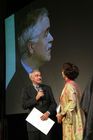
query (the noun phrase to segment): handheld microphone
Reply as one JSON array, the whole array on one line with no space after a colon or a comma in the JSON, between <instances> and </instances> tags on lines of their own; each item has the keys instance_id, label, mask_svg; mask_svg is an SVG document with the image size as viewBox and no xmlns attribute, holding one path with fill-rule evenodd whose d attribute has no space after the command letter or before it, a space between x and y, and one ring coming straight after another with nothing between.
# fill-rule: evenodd
<instances>
[{"instance_id":1,"label":"handheld microphone","mask_svg":"<svg viewBox=\"0 0 93 140\"><path fill-rule=\"evenodd\" d=\"M44 92L41 86L40 88L39 86L38 90L43 92L44 95ZM43 96L40 98L43 99L45 97Z\"/></svg>"},{"instance_id":2,"label":"handheld microphone","mask_svg":"<svg viewBox=\"0 0 93 140\"><path fill-rule=\"evenodd\" d=\"M43 103L43 97L44 96L40 97L39 104L42 105ZM38 90L39 91L43 92L43 91L42 87L39 87Z\"/></svg>"},{"instance_id":3,"label":"handheld microphone","mask_svg":"<svg viewBox=\"0 0 93 140\"><path fill-rule=\"evenodd\" d=\"M43 91L42 87L39 87L38 89L39 91Z\"/></svg>"}]
</instances>

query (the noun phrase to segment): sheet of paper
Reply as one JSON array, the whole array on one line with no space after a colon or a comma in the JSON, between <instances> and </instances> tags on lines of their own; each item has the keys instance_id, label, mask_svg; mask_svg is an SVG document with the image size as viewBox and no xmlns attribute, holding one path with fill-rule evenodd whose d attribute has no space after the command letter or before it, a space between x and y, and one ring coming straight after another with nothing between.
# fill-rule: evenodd
<instances>
[{"instance_id":1,"label":"sheet of paper","mask_svg":"<svg viewBox=\"0 0 93 140\"><path fill-rule=\"evenodd\" d=\"M39 118L41 117L43 113L38 110L39 109L34 108L33 109L27 117L26 120L28 122L34 126L46 135L47 135L50 130L54 124L55 123L52 119L48 118L48 119L43 121Z\"/></svg>"}]
</instances>

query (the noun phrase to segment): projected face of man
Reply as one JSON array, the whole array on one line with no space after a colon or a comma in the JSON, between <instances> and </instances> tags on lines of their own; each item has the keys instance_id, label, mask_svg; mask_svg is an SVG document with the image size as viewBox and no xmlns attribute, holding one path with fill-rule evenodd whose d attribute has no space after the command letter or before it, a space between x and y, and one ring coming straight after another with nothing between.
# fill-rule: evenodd
<instances>
[{"instance_id":1,"label":"projected face of man","mask_svg":"<svg viewBox=\"0 0 93 140\"><path fill-rule=\"evenodd\" d=\"M35 60L36 59L40 62L49 61L51 58L51 50L53 39L52 35L49 33L50 23L49 18L46 16L44 16L41 20L41 18L39 19L34 27L35 31L34 32L34 39L31 41L36 43L31 43L31 49L33 50L32 53L33 51L32 56Z\"/></svg>"}]
</instances>

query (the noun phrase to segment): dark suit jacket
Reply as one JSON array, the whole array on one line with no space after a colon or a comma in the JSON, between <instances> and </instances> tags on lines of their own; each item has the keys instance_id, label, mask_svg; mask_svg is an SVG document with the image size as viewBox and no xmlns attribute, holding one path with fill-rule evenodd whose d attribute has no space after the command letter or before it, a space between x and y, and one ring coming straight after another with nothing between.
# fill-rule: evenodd
<instances>
[{"instance_id":1,"label":"dark suit jacket","mask_svg":"<svg viewBox=\"0 0 93 140\"><path fill-rule=\"evenodd\" d=\"M44 94L43 98L42 96L37 102L36 98L37 92L35 88L33 86L31 82L30 84L25 87L22 92L23 94L23 98L22 96L23 101L23 105L22 103L24 109L29 109L29 113L33 108L33 107L37 108L39 110L43 113L46 113L44 112L49 111L50 113L50 118L54 119L52 118L54 117L55 119L56 107L56 103L54 98L53 95L51 88L49 86L42 84L39 86L42 87ZM30 131L37 131L37 129L31 125L32 124L27 123L27 130Z\"/></svg>"},{"instance_id":2,"label":"dark suit jacket","mask_svg":"<svg viewBox=\"0 0 93 140\"><path fill-rule=\"evenodd\" d=\"M8 86L6 90L6 114L14 114L27 113L25 112L27 111L23 110L22 105L22 101L21 92L23 87L31 82L29 78L29 75L28 74L22 66L23 65L19 64L15 73Z\"/></svg>"},{"instance_id":3,"label":"dark suit jacket","mask_svg":"<svg viewBox=\"0 0 93 140\"><path fill-rule=\"evenodd\" d=\"M93 140L93 76L92 76L87 85L83 93L81 101L81 106L85 113L86 117L86 123L85 127L84 136L83 140Z\"/></svg>"}]
</instances>

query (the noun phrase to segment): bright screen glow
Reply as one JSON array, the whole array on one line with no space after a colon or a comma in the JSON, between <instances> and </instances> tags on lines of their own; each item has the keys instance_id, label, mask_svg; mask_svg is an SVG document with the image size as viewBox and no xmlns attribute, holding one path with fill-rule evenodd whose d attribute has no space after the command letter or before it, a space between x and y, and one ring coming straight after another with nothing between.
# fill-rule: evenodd
<instances>
[{"instance_id":1,"label":"bright screen glow","mask_svg":"<svg viewBox=\"0 0 93 140\"><path fill-rule=\"evenodd\" d=\"M27 41L29 33L29 29L23 31L23 35L22 32L23 28L30 24L30 21L28 17L28 22L26 22L26 18L25 14L28 12L30 17L30 10L33 10L37 8L44 8L44 7L48 10L49 14L49 19L43 18L45 19L41 22L38 22L37 26L35 26L39 28L33 28L32 30L36 33L38 34L41 28L41 23L42 23L42 27L46 28L45 27L45 25L50 26L50 28L46 33L44 36L50 37L51 40L55 39L52 48L50 43L49 45L51 48L51 54L48 50L48 54L46 56L45 50L41 48L43 46L37 47L38 51L38 56L41 54L45 61L47 62L43 65L39 67L42 74L43 80L44 83L50 85L53 91L54 96L57 103L59 103L59 97L64 86L64 80L61 73L62 69L62 64L69 61L75 64L79 67L80 71L79 78L78 76L77 82L80 86L82 93L89 79L93 73L93 22L91 17L93 16L89 10L81 2L81 5L78 3L74 5L69 4L69 2L67 3L60 4L60 2L58 2L56 7L56 2L51 0L41 0L41 1L29 4L29 5L5 19L5 30L6 52L6 114L17 114L24 113L26 112L22 109L21 100L21 91L24 86L29 82L28 73L26 69L32 70L30 69L33 69L28 67L24 69L22 58L26 59L25 58L27 54L26 50L27 47L24 48L24 42ZM35 38L36 34L34 35L31 34L30 38L31 37L33 36L33 43L39 39ZM21 55L24 56L20 58L19 51L21 50ZM17 49L20 43L21 49ZM23 55L25 51L26 53L25 55ZM42 58L38 57L38 60ZM33 51L33 49L29 51Z\"/></svg>"}]
</instances>

